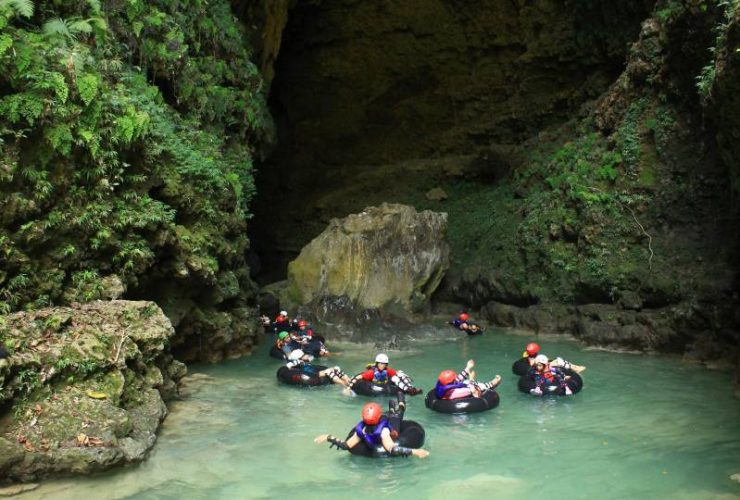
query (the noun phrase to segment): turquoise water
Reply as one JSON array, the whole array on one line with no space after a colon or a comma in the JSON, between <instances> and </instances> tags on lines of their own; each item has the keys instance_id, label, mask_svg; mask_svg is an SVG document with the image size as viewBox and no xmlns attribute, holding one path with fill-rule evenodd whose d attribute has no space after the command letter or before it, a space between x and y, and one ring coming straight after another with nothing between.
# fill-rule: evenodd
<instances>
[{"instance_id":1,"label":"turquoise water","mask_svg":"<svg viewBox=\"0 0 740 500\"><path fill-rule=\"evenodd\" d=\"M505 379L500 387L501 405L492 411L466 416L438 414L424 408L423 396L410 397L406 418L420 422L427 431L428 458L366 459L314 444L312 438L324 432L342 436L358 421L360 406L370 398L343 396L339 386L303 389L278 384L274 375L281 362L267 357L267 346L262 346L253 356L213 366L193 366L183 391L185 400L172 404L154 451L144 464L109 474L47 483L23 498L77 499L84 498L303 498L346 499L368 495L399 498L542 498L593 499L662 498L695 499L740 498L740 485L728 477L740 471L740 401L734 398L729 375L686 364L678 358L620 354L591 350L562 339L537 337L545 352L586 366L584 391L571 398L541 399L519 393L510 366L531 338L497 332L474 338L459 337L450 329L425 326L399 341L399 349L388 351L392 365L409 373L418 385L428 391L441 369L461 369L469 358L474 357L479 380L488 380L499 372ZM329 344L340 353L332 360L350 373L358 372L377 352L372 344Z\"/></svg>"}]
</instances>

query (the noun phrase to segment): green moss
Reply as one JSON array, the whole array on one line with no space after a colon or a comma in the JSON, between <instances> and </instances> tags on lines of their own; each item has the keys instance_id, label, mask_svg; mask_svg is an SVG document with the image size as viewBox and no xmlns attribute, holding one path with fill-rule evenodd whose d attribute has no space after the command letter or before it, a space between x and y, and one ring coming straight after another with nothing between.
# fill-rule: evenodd
<instances>
[{"instance_id":1,"label":"green moss","mask_svg":"<svg viewBox=\"0 0 740 500\"><path fill-rule=\"evenodd\" d=\"M244 266L246 238L230 238L228 234L243 233L253 190L251 153L269 121L261 76L250 60L249 48L227 0L127 1L121 9L100 10L95 2L60 2L48 0L35 3L35 14L28 18L12 5L0 8L0 83L4 90L0 102L0 154L4 161L0 179L0 194L8 201L0 230L0 247L4 260L0 283L0 311L7 312L28 305L34 307L62 302L89 301L103 296L102 277L115 273L131 286L150 273L164 255L175 255L196 274L214 282L218 272ZM81 17L91 30L63 33L46 21ZM177 236L187 231L195 243Z\"/></svg>"}]
</instances>

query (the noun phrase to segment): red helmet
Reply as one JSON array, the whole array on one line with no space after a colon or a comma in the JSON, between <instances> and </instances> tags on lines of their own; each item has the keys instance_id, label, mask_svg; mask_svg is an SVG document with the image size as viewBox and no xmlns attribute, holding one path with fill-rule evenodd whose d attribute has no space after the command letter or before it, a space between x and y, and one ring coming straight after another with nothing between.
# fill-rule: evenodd
<instances>
[{"instance_id":1,"label":"red helmet","mask_svg":"<svg viewBox=\"0 0 740 500\"><path fill-rule=\"evenodd\" d=\"M457 375L454 371L450 370L446 370L441 372L438 378L438 381L443 384L446 385L453 383L457 377Z\"/></svg>"},{"instance_id":2,"label":"red helmet","mask_svg":"<svg viewBox=\"0 0 740 500\"><path fill-rule=\"evenodd\" d=\"M382 415L382 408L378 403L372 402L364 405L362 409L362 419L365 424L370 425L377 425L379 422Z\"/></svg>"},{"instance_id":3,"label":"red helmet","mask_svg":"<svg viewBox=\"0 0 740 500\"><path fill-rule=\"evenodd\" d=\"M301 320L298 321L298 326L301 327L306 327L308 324L306 320L301 319Z\"/></svg>"},{"instance_id":4,"label":"red helmet","mask_svg":"<svg viewBox=\"0 0 740 500\"><path fill-rule=\"evenodd\" d=\"M467 321L470 317L468 313L462 312L464 313L460 313L458 317L461 321Z\"/></svg>"},{"instance_id":5,"label":"red helmet","mask_svg":"<svg viewBox=\"0 0 740 500\"><path fill-rule=\"evenodd\" d=\"M540 346L536 343L532 342L527 345L525 350L526 354L530 357L536 356L540 350Z\"/></svg>"}]
</instances>

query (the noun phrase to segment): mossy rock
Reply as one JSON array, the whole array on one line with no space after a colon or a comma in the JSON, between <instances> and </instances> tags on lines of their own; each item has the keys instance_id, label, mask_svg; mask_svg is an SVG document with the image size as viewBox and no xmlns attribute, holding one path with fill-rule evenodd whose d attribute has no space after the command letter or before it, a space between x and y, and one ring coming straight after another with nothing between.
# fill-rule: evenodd
<instances>
[{"instance_id":1,"label":"mossy rock","mask_svg":"<svg viewBox=\"0 0 740 500\"><path fill-rule=\"evenodd\" d=\"M379 207L369 207L360 213L332 221L327 229L304 248L298 258L288 265L288 286L285 292L287 302L301 305L316 304L327 298L346 297L354 310L379 310L394 316L421 310L428 304L429 298L440 282L449 265L449 249L443 238L447 227L447 215L428 211L418 212L409 206L384 204Z\"/></svg>"}]
</instances>

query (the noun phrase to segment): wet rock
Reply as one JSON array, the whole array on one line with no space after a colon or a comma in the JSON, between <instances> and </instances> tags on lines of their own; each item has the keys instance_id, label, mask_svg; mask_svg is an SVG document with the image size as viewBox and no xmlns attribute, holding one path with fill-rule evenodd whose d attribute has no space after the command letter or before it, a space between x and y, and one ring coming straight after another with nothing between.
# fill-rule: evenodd
<instances>
[{"instance_id":1,"label":"wet rock","mask_svg":"<svg viewBox=\"0 0 740 500\"><path fill-rule=\"evenodd\" d=\"M333 219L326 230L305 247L297 259L290 263L288 270L289 284L285 296L287 301L299 305L306 305L318 312L320 305L343 297L340 308L358 314L363 311L378 311L382 316L403 317L412 312L424 310L449 265L449 248L443 237L447 227L447 215L430 211L416 212L412 207L395 204L384 204L379 207L371 207L342 219Z\"/></svg>"},{"instance_id":2,"label":"wet rock","mask_svg":"<svg viewBox=\"0 0 740 500\"><path fill-rule=\"evenodd\" d=\"M0 437L0 471L5 470L17 462L23 459L24 451L14 443L9 441L4 438Z\"/></svg>"},{"instance_id":3,"label":"wet rock","mask_svg":"<svg viewBox=\"0 0 740 500\"><path fill-rule=\"evenodd\" d=\"M0 497L10 497L35 490L40 486L36 483L27 483L25 484L19 484L2 488L0 488Z\"/></svg>"},{"instance_id":4,"label":"wet rock","mask_svg":"<svg viewBox=\"0 0 740 500\"><path fill-rule=\"evenodd\" d=\"M448 199L448 195L442 188L436 187L424 193L427 200L434 201L442 201Z\"/></svg>"},{"instance_id":5,"label":"wet rock","mask_svg":"<svg viewBox=\"0 0 740 500\"><path fill-rule=\"evenodd\" d=\"M288 280L283 280L278 282L272 283L261 288L258 295L258 304L261 312L277 313L280 309L280 297L284 293L288 286Z\"/></svg>"},{"instance_id":6,"label":"wet rock","mask_svg":"<svg viewBox=\"0 0 740 500\"><path fill-rule=\"evenodd\" d=\"M730 479L739 483L740 483L740 472L739 472L730 476Z\"/></svg>"},{"instance_id":7,"label":"wet rock","mask_svg":"<svg viewBox=\"0 0 740 500\"><path fill-rule=\"evenodd\" d=\"M13 377L6 380L0 394L8 403L10 418L4 431L15 440L0 439L0 477L15 481L26 481L49 476L103 471L112 467L142 460L155 442L157 429L166 412L161 394L177 393L177 381L185 375L187 369L167 352L174 329L160 308L150 302L116 301L98 301L69 308L53 308L7 315L1 339L19 346L13 354Z\"/></svg>"},{"instance_id":8,"label":"wet rock","mask_svg":"<svg viewBox=\"0 0 740 500\"><path fill-rule=\"evenodd\" d=\"M639 294L633 291L628 290L621 292L618 302L620 306L624 309L633 310L639 311L642 307L642 300Z\"/></svg>"},{"instance_id":9,"label":"wet rock","mask_svg":"<svg viewBox=\"0 0 740 500\"><path fill-rule=\"evenodd\" d=\"M493 269L482 266L474 265L465 269L461 276L451 281L448 285L455 297L463 303L469 304L473 307L480 307L491 301L523 307L538 303L539 299L529 291L527 284L501 269Z\"/></svg>"},{"instance_id":10,"label":"wet rock","mask_svg":"<svg viewBox=\"0 0 740 500\"><path fill-rule=\"evenodd\" d=\"M116 275L110 275L105 277L101 281L102 290L101 293L101 298L111 300L120 299L126 291L125 283Z\"/></svg>"},{"instance_id":11,"label":"wet rock","mask_svg":"<svg viewBox=\"0 0 740 500\"><path fill-rule=\"evenodd\" d=\"M505 327L513 327L517 326L517 319L520 308L506 304L493 301L487 304L481 311L481 315L495 325Z\"/></svg>"}]
</instances>

